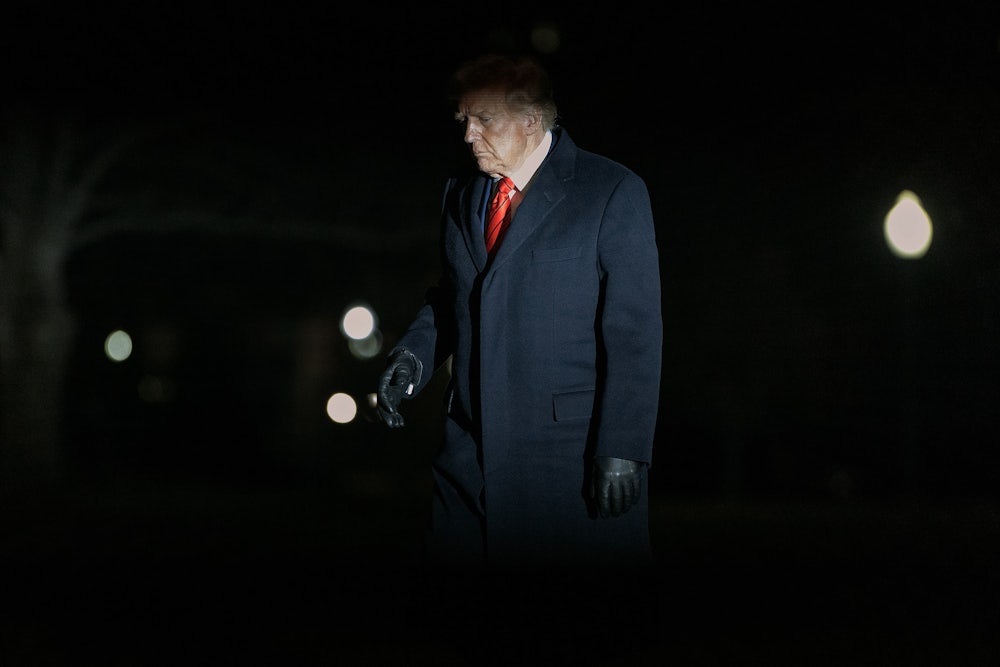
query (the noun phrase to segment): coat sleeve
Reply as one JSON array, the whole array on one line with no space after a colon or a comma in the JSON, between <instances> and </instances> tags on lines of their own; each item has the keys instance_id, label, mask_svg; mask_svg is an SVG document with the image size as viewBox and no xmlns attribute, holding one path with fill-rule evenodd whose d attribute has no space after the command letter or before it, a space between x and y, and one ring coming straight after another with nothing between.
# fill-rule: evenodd
<instances>
[{"instance_id":1,"label":"coat sleeve","mask_svg":"<svg viewBox=\"0 0 1000 667\"><path fill-rule=\"evenodd\" d=\"M663 333L658 250L648 189L640 177L629 171L610 197L599 234L598 251L602 284L602 301L599 319L603 365L598 377L602 380L597 388L597 426L596 455L651 462L653 445L659 402Z\"/></svg>"},{"instance_id":2,"label":"coat sleeve","mask_svg":"<svg viewBox=\"0 0 1000 667\"><path fill-rule=\"evenodd\" d=\"M453 352L455 327L453 314L451 310L453 289L444 270L438 282L427 289L423 303L401 338L391 350L390 355L401 349L405 349L414 354L425 369L415 387L415 394L430 382L434 371L443 364ZM457 179L452 178L447 181L442 198L441 234L443 235L447 219L445 212L447 199L459 185Z\"/></svg>"}]
</instances>

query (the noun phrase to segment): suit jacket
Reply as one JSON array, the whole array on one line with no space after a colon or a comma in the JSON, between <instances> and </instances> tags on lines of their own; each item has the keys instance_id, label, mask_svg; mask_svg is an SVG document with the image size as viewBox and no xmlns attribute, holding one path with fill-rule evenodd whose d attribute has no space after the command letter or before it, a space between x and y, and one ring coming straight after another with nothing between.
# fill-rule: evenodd
<instances>
[{"instance_id":1,"label":"suit jacket","mask_svg":"<svg viewBox=\"0 0 1000 667\"><path fill-rule=\"evenodd\" d=\"M662 331L658 254L648 191L642 179L619 163L578 148L564 130L555 128L553 145L525 192L501 245L491 260L484 249L482 216L492 180L481 172L449 180L443 200L441 238L443 270L440 282L428 291L426 302L396 346L413 352L426 369L451 368L444 441L434 460L435 483L483 517L490 553L512 558L527 551L562 559L568 554L598 554L604 546L616 553L626 543L641 552L649 548L645 488L641 505L616 520L595 520L586 500L590 456L608 456L650 462L659 401ZM425 388L432 373L424 371L415 391Z\"/></svg>"}]
</instances>

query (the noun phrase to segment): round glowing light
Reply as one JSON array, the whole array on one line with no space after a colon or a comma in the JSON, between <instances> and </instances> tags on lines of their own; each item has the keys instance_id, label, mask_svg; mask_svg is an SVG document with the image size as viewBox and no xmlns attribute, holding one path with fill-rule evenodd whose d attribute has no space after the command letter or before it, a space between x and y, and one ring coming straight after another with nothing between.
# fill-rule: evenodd
<instances>
[{"instance_id":1,"label":"round glowing light","mask_svg":"<svg viewBox=\"0 0 1000 667\"><path fill-rule=\"evenodd\" d=\"M356 401L349 395L345 393L339 392L334 394L327 400L326 409L327 414L331 420L337 423L344 424L349 423L355 419L358 411L358 407Z\"/></svg>"},{"instance_id":2,"label":"round glowing light","mask_svg":"<svg viewBox=\"0 0 1000 667\"><path fill-rule=\"evenodd\" d=\"M531 31L530 38L533 46L541 53L550 54L557 51L560 45L560 37L559 32L555 26L550 24L543 24L535 26Z\"/></svg>"},{"instance_id":3,"label":"round glowing light","mask_svg":"<svg viewBox=\"0 0 1000 667\"><path fill-rule=\"evenodd\" d=\"M349 308L344 314L341 321L341 328L345 336L351 339L358 340L362 340L370 336L375 329L375 317L373 312L368 307L359 305Z\"/></svg>"},{"instance_id":4,"label":"round glowing light","mask_svg":"<svg viewBox=\"0 0 1000 667\"><path fill-rule=\"evenodd\" d=\"M383 339L380 331L375 330L372 334L362 339L348 339L348 349L355 358L366 360L374 357L380 353L382 349Z\"/></svg>"},{"instance_id":5,"label":"round glowing light","mask_svg":"<svg viewBox=\"0 0 1000 667\"><path fill-rule=\"evenodd\" d=\"M115 330L106 337L104 344L104 351L106 355L111 361L120 362L125 360L130 357L132 350L132 340L127 332L120 330Z\"/></svg>"},{"instance_id":6,"label":"round glowing light","mask_svg":"<svg viewBox=\"0 0 1000 667\"><path fill-rule=\"evenodd\" d=\"M922 257L927 251L931 243L933 232L932 224L917 195L907 189L898 196L895 204L886 216L884 223L884 235L891 252L900 258L913 259Z\"/></svg>"}]
</instances>

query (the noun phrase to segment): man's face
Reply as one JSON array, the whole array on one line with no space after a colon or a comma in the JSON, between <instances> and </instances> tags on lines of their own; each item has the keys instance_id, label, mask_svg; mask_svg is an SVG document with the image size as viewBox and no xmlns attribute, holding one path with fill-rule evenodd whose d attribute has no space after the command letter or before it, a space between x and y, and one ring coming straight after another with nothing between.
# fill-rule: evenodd
<instances>
[{"instance_id":1,"label":"man's face","mask_svg":"<svg viewBox=\"0 0 1000 667\"><path fill-rule=\"evenodd\" d=\"M533 125L529 116L509 111L501 94L486 91L468 94L459 101L456 119L465 125L464 140L469 145L480 170L492 176L509 175L519 167L537 144L532 141Z\"/></svg>"}]
</instances>

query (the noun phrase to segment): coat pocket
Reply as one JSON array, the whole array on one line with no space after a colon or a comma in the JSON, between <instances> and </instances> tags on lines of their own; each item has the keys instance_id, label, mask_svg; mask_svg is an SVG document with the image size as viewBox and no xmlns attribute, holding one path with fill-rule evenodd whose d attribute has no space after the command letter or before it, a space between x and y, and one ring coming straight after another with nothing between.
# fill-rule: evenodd
<instances>
[{"instance_id":1,"label":"coat pocket","mask_svg":"<svg viewBox=\"0 0 1000 667\"><path fill-rule=\"evenodd\" d=\"M558 422L579 419L589 419L593 411L595 392L592 388L558 393L553 394L553 419Z\"/></svg>"},{"instance_id":2,"label":"coat pocket","mask_svg":"<svg viewBox=\"0 0 1000 667\"><path fill-rule=\"evenodd\" d=\"M544 262L561 261L579 258L582 254L582 246L574 247L552 248L541 248L533 250L532 255L533 262Z\"/></svg>"}]
</instances>

